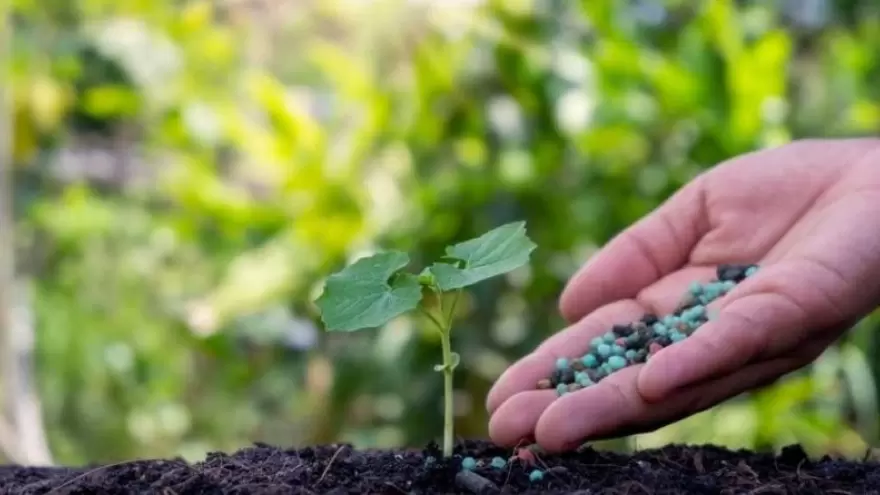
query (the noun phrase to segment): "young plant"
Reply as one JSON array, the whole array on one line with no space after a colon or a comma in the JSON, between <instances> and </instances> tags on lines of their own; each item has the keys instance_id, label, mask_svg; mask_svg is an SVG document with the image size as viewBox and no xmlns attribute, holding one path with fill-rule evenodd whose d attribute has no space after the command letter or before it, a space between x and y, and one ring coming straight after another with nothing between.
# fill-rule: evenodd
<instances>
[{"instance_id":1,"label":"young plant","mask_svg":"<svg viewBox=\"0 0 880 495\"><path fill-rule=\"evenodd\" d=\"M528 263L530 254L537 247L526 235L525 222L515 222L500 226L478 237L446 248L445 255L417 275L404 270L410 262L408 254L397 251L386 251L359 260L327 278L323 293L316 301L327 331L353 331L380 326L392 319L412 310L418 310L429 320L439 333L442 349L442 364L434 366L435 371L442 372L444 379L444 431L443 452L448 458L453 452L453 373L460 361L459 355L451 350L450 337L455 308L463 289L492 277L509 272ZM449 308L444 308L443 296L451 292Z\"/></svg>"}]
</instances>

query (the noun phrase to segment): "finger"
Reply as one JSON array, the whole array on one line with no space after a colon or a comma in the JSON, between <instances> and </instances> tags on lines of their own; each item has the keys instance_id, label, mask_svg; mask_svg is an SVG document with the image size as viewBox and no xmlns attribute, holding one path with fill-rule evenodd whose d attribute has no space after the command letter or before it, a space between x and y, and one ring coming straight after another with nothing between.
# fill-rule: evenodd
<instances>
[{"instance_id":1,"label":"finger","mask_svg":"<svg viewBox=\"0 0 880 495\"><path fill-rule=\"evenodd\" d=\"M673 311L680 301L680 296L692 281L704 282L713 279L715 272L715 267L689 267L668 275L639 294L640 304L629 300L619 301L605 306L569 328L550 337L532 353L524 357L502 374L487 396L487 410L499 418L492 424L497 436L507 438L504 432L513 431L509 438L516 438L520 423L527 417L531 417L533 425L541 410L533 411L530 404L522 408L519 404L495 413L505 401L524 391L533 390L537 381L548 376L552 371L558 357L577 357L587 352L591 338L605 333L615 324L628 323L639 319L647 312L663 314ZM516 411L509 418L504 411Z\"/></svg>"},{"instance_id":2,"label":"finger","mask_svg":"<svg viewBox=\"0 0 880 495\"><path fill-rule=\"evenodd\" d=\"M718 302L717 317L703 325L690 337L678 345L668 347L657 354L645 366L645 372L640 375L638 382L641 395L651 401L661 400L677 389L715 377L730 374L752 362L777 356L807 341L811 333L824 330L828 325L828 305L822 282L796 262L783 262L762 268L755 276L744 281Z\"/></svg>"},{"instance_id":3,"label":"finger","mask_svg":"<svg viewBox=\"0 0 880 495\"><path fill-rule=\"evenodd\" d=\"M554 390L529 390L517 393L502 403L490 418L488 429L489 435L494 444L501 446L513 446L525 439L532 439L535 425L545 409L559 398Z\"/></svg>"},{"instance_id":4,"label":"finger","mask_svg":"<svg viewBox=\"0 0 880 495\"><path fill-rule=\"evenodd\" d=\"M666 415L657 415L638 420L619 428L607 430L592 436L591 440L596 441L646 433L648 433L711 408L744 393L752 392L772 385L788 373L793 372L807 365L822 353L819 349L815 354L808 356L787 356L751 365L734 375L709 381L688 390L694 390L693 403L677 411L671 411ZM713 397L702 392L709 389L728 392ZM725 389L728 383L737 384L737 389ZM820 349L824 349L831 342L827 342ZM686 390L680 390L678 394L685 394ZM782 365L785 361L791 365ZM755 378L749 382L749 377ZM651 404L656 408L658 404Z\"/></svg>"},{"instance_id":5,"label":"finger","mask_svg":"<svg viewBox=\"0 0 880 495\"><path fill-rule=\"evenodd\" d=\"M630 300L616 302L601 308L589 316L548 338L533 352L521 359L506 370L496 382L487 395L486 404L487 409L491 415L505 400L517 393L534 389L538 380L549 377L553 370L558 357L576 358L588 352L591 339L606 332L615 324L621 324L636 320L642 316L645 310L635 302Z\"/></svg>"},{"instance_id":6,"label":"finger","mask_svg":"<svg viewBox=\"0 0 880 495\"><path fill-rule=\"evenodd\" d=\"M650 431L709 408L725 400L749 390L768 385L783 375L802 367L817 357L833 339L826 338L815 342L796 356L787 356L751 365L729 376L709 381L672 395L660 405L649 403L641 397L636 386L638 373L646 373L646 366L628 368L612 375L595 385L557 399L545 409L534 428L534 438L541 447L551 452L569 450L589 440L597 440ZM520 435L528 435L521 430Z\"/></svg>"},{"instance_id":7,"label":"finger","mask_svg":"<svg viewBox=\"0 0 880 495\"><path fill-rule=\"evenodd\" d=\"M613 301L634 298L639 291L685 264L693 247L710 227L703 207L703 178L698 178L672 196L656 210L614 238L574 275L561 295L560 312L570 322L576 321L600 307Z\"/></svg>"}]
</instances>

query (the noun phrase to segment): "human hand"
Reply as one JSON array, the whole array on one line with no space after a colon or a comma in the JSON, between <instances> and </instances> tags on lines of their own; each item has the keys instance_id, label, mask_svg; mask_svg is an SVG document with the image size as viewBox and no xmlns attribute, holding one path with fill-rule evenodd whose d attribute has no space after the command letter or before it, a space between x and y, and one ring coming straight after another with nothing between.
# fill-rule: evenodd
<instances>
[{"instance_id":1,"label":"human hand","mask_svg":"<svg viewBox=\"0 0 880 495\"><path fill-rule=\"evenodd\" d=\"M585 441L648 431L706 409L730 397L773 382L782 375L807 365L854 323L880 304L880 140L870 139L803 141L734 158L698 176L652 213L618 235L574 276L561 295L560 311L571 324L505 371L487 396L491 439L500 445L512 445L530 438L550 452L572 449ZM761 269L711 306L718 316L700 327L690 338L661 350L647 363L621 369L596 384L558 398L554 390L535 390L535 383L552 371L557 357L575 357L588 351L590 339L607 331L614 324L635 321L645 313L665 314L673 311L690 282L714 279L716 265L726 263L758 263Z\"/></svg>"}]
</instances>

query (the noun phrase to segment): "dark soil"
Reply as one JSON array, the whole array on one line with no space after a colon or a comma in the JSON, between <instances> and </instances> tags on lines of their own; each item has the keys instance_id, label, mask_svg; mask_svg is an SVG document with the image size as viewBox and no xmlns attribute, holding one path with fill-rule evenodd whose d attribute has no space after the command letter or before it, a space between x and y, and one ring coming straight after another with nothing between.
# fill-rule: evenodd
<instances>
[{"instance_id":1,"label":"dark soil","mask_svg":"<svg viewBox=\"0 0 880 495\"><path fill-rule=\"evenodd\" d=\"M508 459L513 452L484 442L470 441L458 446L456 457L444 462L434 448L422 451L357 451L346 445L286 450L261 444L231 454L211 453L204 462L191 465L181 460L144 460L90 468L48 468L0 467L0 494L11 494L219 494L471 494L483 489L483 493L600 494L880 494L880 464L830 459L809 460L800 447L786 447L778 456L710 447L673 446L624 455L591 450L557 456L541 456L534 467L524 466L516 459L501 470L488 465L495 455ZM463 453L481 462L474 472L463 473L459 470ZM543 480L530 482L529 473L536 468L543 470ZM434 455L438 460L426 466L426 457Z\"/></svg>"}]
</instances>

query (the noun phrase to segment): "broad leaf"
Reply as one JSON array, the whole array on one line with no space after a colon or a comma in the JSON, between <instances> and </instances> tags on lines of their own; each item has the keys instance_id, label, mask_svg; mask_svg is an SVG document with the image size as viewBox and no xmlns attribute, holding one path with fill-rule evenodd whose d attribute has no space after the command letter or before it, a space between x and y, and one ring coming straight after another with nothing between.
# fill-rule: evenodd
<instances>
[{"instance_id":1,"label":"broad leaf","mask_svg":"<svg viewBox=\"0 0 880 495\"><path fill-rule=\"evenodd\" d=\"M400 271L409 263L409 255L396 251L390 251L363 258L328 278L323 294L316 300L327 330L336 331L352 331L380 326L396 316L416 308L422 297L421 287L417 276Z\"/></svg>"},{"instance_id":2,"label":"broad leaf","mask_svg":"<svg viewBox=\"0 0 880 495\"><path fill-rule=\"evenodd\" d=\"M487 279L513 270L528 263L529 257L536 246L526 235L525 222L515 222L500 226L478 237L447 248L446 256L463 262L458 266L447 263L436 263L430 267L438 286L442 291L446 291L466 287Z\"/></svg>"}]
</instances>

